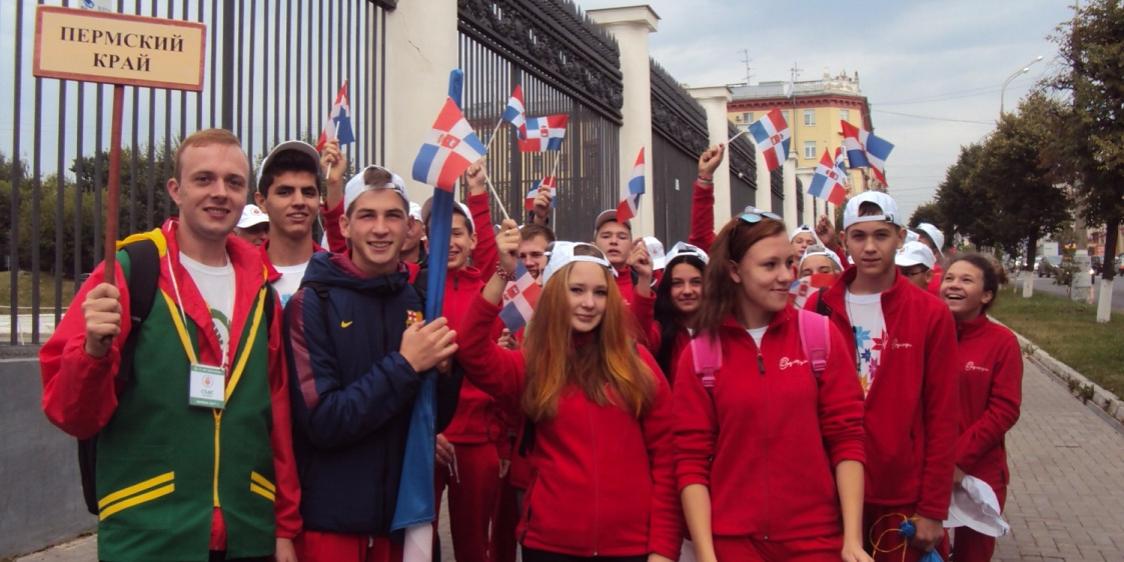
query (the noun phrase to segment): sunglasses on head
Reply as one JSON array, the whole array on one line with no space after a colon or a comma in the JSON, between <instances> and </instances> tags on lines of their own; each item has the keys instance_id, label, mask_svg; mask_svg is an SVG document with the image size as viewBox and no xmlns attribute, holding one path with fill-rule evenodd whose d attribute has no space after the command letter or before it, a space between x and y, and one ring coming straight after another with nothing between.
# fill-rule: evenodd
<instances>
[{"instance_id":1,"label":"sunglasses on head","mask_svg":"<svg viewBox=\"0 0 1124 562\"><path fill-rule=\"evenodd\" d=\"M764 211L758 211L750 212L748 211L741 214L738 218L742 221L749 224L755 224L764 219L770 219L783 222L783 218L775 213Z\"/></svg>"}]
</instances>

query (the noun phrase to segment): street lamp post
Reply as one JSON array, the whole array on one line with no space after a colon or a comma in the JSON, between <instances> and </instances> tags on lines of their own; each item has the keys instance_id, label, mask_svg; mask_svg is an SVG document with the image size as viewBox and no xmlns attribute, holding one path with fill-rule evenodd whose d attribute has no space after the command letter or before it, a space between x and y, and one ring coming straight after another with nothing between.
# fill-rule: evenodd
<instances>
[{"instance_id":1,"label":"street lamp post","mask_svg":"<svg viewBox=\"0 0 1124 562\"><path fill-rule=\"evenodd\" d=\"M1010 82L1022 74L1029 72L1031 66L1041 61L1044 58L1040 55L1033 60L1014 72L1006 78L1002 85L1001 94L1000 117L1004 114L1005 91Z\"/></svg>"}]
</instances>

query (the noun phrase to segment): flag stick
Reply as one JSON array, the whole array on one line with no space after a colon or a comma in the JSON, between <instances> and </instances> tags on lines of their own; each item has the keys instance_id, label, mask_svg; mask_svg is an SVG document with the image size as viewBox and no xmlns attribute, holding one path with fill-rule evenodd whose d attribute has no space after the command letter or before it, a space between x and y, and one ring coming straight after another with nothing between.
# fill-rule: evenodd
<instances>
[{"instance_id":1,"label":"flag stick","mask_svg":"<svg viewBox=\"0 0 1124 562\"><path fill-rule=\"evenodd\" d=\"M500 196L494 186L490 178L485 171L485 179L487 187L489 188L505 219L511 219L504 205Z\"/></svg>"},{"instance_id":2,"label":"flag stick","mask_svg":"<svg viewBox=\"0 0 1124 562\"><path fill-rule=\"evenodd\" d=\"M558 195L557 191L559 184L557 174L561 159L561 149L560 149L555 159L550 176L554 178L555 192L554 196L556 199ZM557 223L556 212L557 214L557 205L553 198L551 204L551 223L552 227L556 227Z\"/></svg>"},{"instance_id":3,"label":"flag stick","mask_svg":"<svg viewBox=\"0 0 1124 562\"><path fill-rule=\"evenodd\" d=\"M106 222L104 242L104 282L113 285L116 279L116 243L118 236L118 220L119 210L121 145L124 92L124 84L115 84L113 88L113 99L106 208Z\"/></svg>"},{"instance_id":4,"label":"flag stick","mask_svg":"<svg viewBox=\"0 0 1124 562\"><path fill-rule=\"evenodd\" d=\"M747 130L743 129L730 138L728 139L727 144L731 143L732 142L741 136L745 134L746 134Z\"/></svg>"},{"instance_id":5,"label":"flag stick","mask_svg":"<svg viewBox=\"0 0 1124 562\"><path fill-rule=\"evenodd\" d=\"M497 123L493 130L492 134L489 138L485 148L485 155L489 152L492 142L498 133L498 131L504 122L502 117Z\"/></svg>"},{"instance_id":6,"label":"flag stick","mask_svg":"<svg viewBox=\"0 0 1124 562\"><path fill-rule=\"evenodd\" d=\"M330 174L333 166L330 164L325 172L325 179L330 178ZM338 133L339 123L340 122L336 121L334 130L335 134L335 137L338 143ZM342 152L342 147L340 149Z\"/></svg>"}]
</instances>

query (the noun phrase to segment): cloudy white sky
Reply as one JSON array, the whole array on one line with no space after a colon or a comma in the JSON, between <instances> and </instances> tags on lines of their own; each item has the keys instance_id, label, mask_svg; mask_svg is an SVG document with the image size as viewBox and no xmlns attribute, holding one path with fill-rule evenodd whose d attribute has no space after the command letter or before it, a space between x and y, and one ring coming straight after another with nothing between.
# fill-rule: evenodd
<instances>
[{"instance_id":1,"label":"cloudy white sky","mask_svg":"<svg viewBox=\"0 0 1124 562\"><path fill-rule=\"evenodd\" d=\"M862 91L870 100L876 133L897 145L886 166L891 190L906 216L930 198L963 144L979 140L992 130L999 110L1001 84L1008 76L1039 55L1045 57L1007 87L1006 98L1008 111L1043 77L1057 70L1055 45L1048 39L1059 23L1070 17L1069 0L1003 0L879 1L848 3L821 1L780 2L757 0L648 0L661 19L658 31L651 36L652 55L680 81L697 87L745 81L741 49L748 49L753 81L787 80L794 63L803 70L799 79L816 79L826 72L859 71ZM637 0L577 0L583 10L637 4ZM901 114L967 121L961 122L909 117Z\"/></svg>"}]
</instances>

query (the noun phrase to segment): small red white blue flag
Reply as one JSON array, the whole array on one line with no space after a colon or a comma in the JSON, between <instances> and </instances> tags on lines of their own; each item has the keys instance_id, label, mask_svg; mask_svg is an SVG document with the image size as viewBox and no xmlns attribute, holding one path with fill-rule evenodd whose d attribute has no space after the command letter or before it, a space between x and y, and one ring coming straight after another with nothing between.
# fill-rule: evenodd
<instances>
[{"instance_id":1,"label":"small red white blue flag","mask_svg":"<svg viewBox=\"0 0 1124 562\"><path fill-rule=\"evenodd\" d=\"M331 109L328 122L320 134L316 147L318 151L322 151L328 142L338 139L340 147L355 142L353 130L351 125L348 92L348 82L345 80L339 89Z\"/></svg>"},{"instance_id":2,"label":"small red white blue flag","mask_svg":"<svg viewBox=\"0 0 1124 562\"><path fill-rule=\"evenodd\" d=\"M516 128L520 139L526 138L527 128L525 114L525 107L521 85L516 85L512 94L502 115L502 120L507 122Z\"/></svg>"},{"instance_id":3,"label":"small red white blue flag","mask_svg":"<svg viewBox=\"0 0 1124 562\"><path fill-rule=\"evenodd\" d=\"M638 155L629 180L627 186L627 191L624 196L617 209L617 221L623 223L628 221L637 216L640 204L641 195L645 193L645 171L644 150L643 146Z\"/></svg>"},{"instance_id":4,"label":"small red white blue flag","mask_svg":"<svg viewBox=\"0 0 1124 562\"><path fill-rule=\"evenodd\" d=\"M541 291L541 287L535 279L528 271L521 261L517 261L514 276L514 280L508 283L503 294L503 301L504 305L499 314L506 328L514 333L525 326L531 319Z\"/></svg>"},{"instance_id":5,"label":"small red white blue flag","mask_svg":"<svg viewBox=\"0 0 1124 562\"><path fill-rule=\"evenodd\" d=\"M412 175L413 179L451 192L455 185L457 179L471 164L484 156L486 149L458 106L451 98L447 98L446 102L425 141L420 149L413 166Z\"/></svg>"},{"instance_id":6,"label":"small red white blue flag","mask_svg":"<svg viewBox=\"0 0 1124 562\"><path fill-rule=\"evenodd\" d=\"M884 184L888 185L885 174L885 162L894 147L894 145L870 132L856 127L847 122L841 120L841 125L843 137L843 145L846 150L848 162L851 168L862 167L869 167L874 175Z\"/></svg>"},{"instance_id":7,"label":"small red white blue flag","mask_svg":"<svg viewBox=\"0 0 1124 562\"><path fill-rule=\"evenodd\" d=\"M790 146L791 132L780 110L775 108L749 126L749 131L757 147L763 154L770 172L781 166L788 156Z\"/></svg>"},{"instance_id":8,"label":"small red white blue flag","mask_svg":"<svg viewBox=\"0 0 1124 562\"><path fill-rule=\"evenodd\" d=\"M529 210L533 209L535 199L541 189L548 189L551 197L551 207L556 209L557 203L557 193L556 178L552 176L548 176L539 181L535 181L525 198L525 210Z\"/></svg>"},{"instance_id":9,"label":"small red white blue flag","mask_svg":"<svg viewBox=\"0 0 1124 562\"><path fill-rule=\"evenodd\" d=\"M840 175L840 180L845 186L849 184L845 155L841 147L837 147L835 150L834 160L835 166Z\"/></svg>"},{"instance_id":10,"label":"small red white blue flag","mask_svg":"<svg viewBox=\"0 0 1124 562\"><path fill-rule=\"evenodd\" d=\"M564 114L527 118L524 138L519 141L520 152L536 152L561 150L568 122L568 115Z\"/></svg>"},{"instance_id":11,"label":"small red white blue flag","mask_svg":"<svg viewBox=\"0 0 1124 562\"><path fill-rule=\"evenodd\" d=\"M817 198L824 199L836 205L842 204L845 198L846 190L841 179L841 174L829 152L825 149L820 161L817 166L808 189L808 193Z\"/></svg>"}]
</instances>

